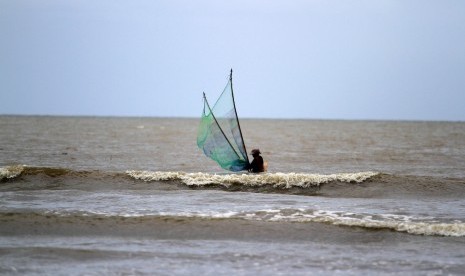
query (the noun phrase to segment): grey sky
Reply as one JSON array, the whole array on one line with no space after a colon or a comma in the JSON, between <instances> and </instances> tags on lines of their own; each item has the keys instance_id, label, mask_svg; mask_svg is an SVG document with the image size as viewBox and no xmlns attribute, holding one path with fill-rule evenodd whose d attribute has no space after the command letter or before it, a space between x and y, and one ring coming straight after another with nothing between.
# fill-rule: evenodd
<instances>
[{"instance_id":1,"label":"grey sky","mask_svg":"<svg viewBox=\"0 0 465 276\"><path fill-rule=\"evenodd\" d=\"M0 114L96 115L200 117L202 109L202 91L213 102L225 86L230 68L234 70L234 84L237 108L240 117L358 119L465 120L465 1L329 1L325 0L291 1L255 0L225 1L138 1L90 0L74 1L0 0Z\"/></svg>"}]
</instances>

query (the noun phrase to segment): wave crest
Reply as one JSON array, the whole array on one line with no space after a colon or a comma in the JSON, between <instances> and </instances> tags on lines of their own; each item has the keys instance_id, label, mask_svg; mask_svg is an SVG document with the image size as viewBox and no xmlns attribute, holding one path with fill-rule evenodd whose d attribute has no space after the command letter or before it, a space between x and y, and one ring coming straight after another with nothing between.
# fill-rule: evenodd
<instances>
[{"instance_id":1,"label":"wave crest","mask_svg":"<svg viewBox=\"0 0 465 276\"><path fill-rule=\"evenodd\" d=\"M357 227L369 229L385 229L417 235L436 236L465 236L465 223L460 221L450 222L441 222L432 220L395 215L379 215L375 216L366 214L359 214L319 210L315 211L305 210L267 210L257 213L247 214L246 218L249 219L274 221L297 222L303 223L310 222L325 223L338 226L353 227Z\"/></svg>"},{"instance_id":2,"label":"wave crest","mask_svg":"<svg viewBox=\"0 0 465 276\"><path fill-rule=\"evenodd\" d=\"M0 181L11 179L18 177L24 170L24 166L22 165L14 165L12 166L0 167Z\"/></svg>"},{"instance_id":3,"label":"wave crest","mask_svg":"<svg viewBox=\"0 0 465 276\"><path fill-rule=\"evenodd\" d=\"M0 212L0 222L7 223L22 221L36 225L42 225L42 223L50 223L50 218L54 218L53 225L62 222L69 226L70 221L75 221L81 226L87 222L94 228L96 224L109 222L115 225L133 223L139 228L148 225L152 229L154 221L160 221L164 223L171 221L181 222L185 224L194 223L199 220L215 223L221 221L235 220L258 221L269 223L290 222L294 224L301 224L316 223L353 228L359 228L367 230L386 230L411 234L411 235L465 237L465 223L461 221L439 221L428 218L422 218L387 214L381 215L359 214L336 211L293 209L275 209L250 212L237 212L233 211L221 212L158 212L151 214L136 214L76 211L78 212L61 211L29 212L12 212L6 213ZM29 227L23 228L27 231Z\"/></svg>"},{"instance_id":4,"label":"wave crest","mask_svg":"<svg viewBox=\"0 0 465 276\"><path fill-rule=\"evenodd\" d=\"M277 188L284 188L288 189L294 187L306 188L336 181L351 183L360 183L380 174L376 172L343 173L326 175L316 174L292 173L274 173L252 174L222 174L196 173L174 172L162 172L140 171L130 170L125 173L135 179L146 181L170 181L177 180L189 186L222 185L226 187L239 184L253 187L270 186Z\"/></svg>"}]
</instances>

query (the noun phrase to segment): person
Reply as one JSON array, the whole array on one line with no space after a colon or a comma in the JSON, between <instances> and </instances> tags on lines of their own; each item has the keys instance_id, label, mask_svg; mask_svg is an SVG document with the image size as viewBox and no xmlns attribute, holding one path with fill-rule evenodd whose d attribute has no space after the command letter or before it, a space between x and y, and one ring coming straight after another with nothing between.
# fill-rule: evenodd
<instances>
[{"instance_id":1,"label":"person","mask_svg":"<svg viewBox=\"0 0 465 276\"><path fill-rule=\"evenodd\" d=\"M249 166L249 172L258 173L266 171L265 170L263 157L259 155L261 154L261 153L259 149L253 149L251 152L252 157L253 155L253 160Z\"/></svg>"}]
</instances>

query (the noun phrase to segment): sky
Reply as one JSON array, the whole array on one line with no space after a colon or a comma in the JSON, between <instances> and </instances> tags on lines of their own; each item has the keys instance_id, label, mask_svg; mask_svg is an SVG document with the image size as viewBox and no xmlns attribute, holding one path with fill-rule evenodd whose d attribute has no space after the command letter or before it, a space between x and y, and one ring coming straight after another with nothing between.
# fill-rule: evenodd
<instances>
[{"instance_id":1,"label":"sky","mask_svg":"<svg viewBox=\"0 0 465 276\"><path fill-rule=\"evenodd\" d=\"M200 117L203 108L202 92L206 93L210 102L214 102L225 87L232 67L234 89L237 111L241 118L279 118L465 121L465 1L393 0L307 0L279 1L273 0L197 1L165 0L98 0L0 0L0 114L180 117Z\"/></svg>"}]
</instances>

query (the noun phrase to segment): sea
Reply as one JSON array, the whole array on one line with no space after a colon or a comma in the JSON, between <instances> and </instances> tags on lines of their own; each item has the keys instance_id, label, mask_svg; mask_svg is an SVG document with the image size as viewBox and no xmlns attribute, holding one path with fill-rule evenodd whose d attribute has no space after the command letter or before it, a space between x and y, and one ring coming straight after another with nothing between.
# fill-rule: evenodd
<instances>
[{"instance_id":1,"label":"sea","mask_svg":"<svg viewBox=\"0 0 465 276\"><path fill-rule=\"evenodd\" d=\"M228 172L206 157L196 144L197 129L200 119L183 118L0 116L0 275L463 275L465 271L465 122L242 119L241 126L247 150L259 148L268 164L267 173Z\"/></svg>"}]
</instances>

